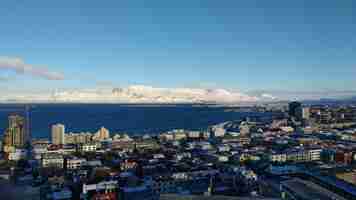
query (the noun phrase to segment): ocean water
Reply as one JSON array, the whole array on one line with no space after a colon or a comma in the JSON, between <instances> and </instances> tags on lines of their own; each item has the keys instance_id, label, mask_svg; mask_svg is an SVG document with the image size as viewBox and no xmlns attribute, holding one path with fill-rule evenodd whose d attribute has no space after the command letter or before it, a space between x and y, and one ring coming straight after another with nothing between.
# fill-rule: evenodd
<instances>
[{"instance_id":1,"label":"ocean water","mask_svg":"<svg viewBox=\"0 0 356 200\"><path fill-rule=\"evenodd\" d=\"M61 123L66 126L66 132L79 132L84 131L95 132L102 126L108 128L111 133L125 133L137 135L146 133L151 134L156 134L164 131L181 128L186 129L197 130L205 128L208 126L226 121L242 119L246 117L255 117L269 120L276 114L270 113L238 112L230 111L231 107L227 108L223 107L199 106L186 104L182 105L139 105L117 104L34 104L30 106L30 128L32 137L41 138L46 138L50 136L50 128L52 124ZM16 105L2 104L0 107L0 133L2 134L7 125L7 116L11 113L25 114L23 105Z\"/></svg>"}]
</instances>

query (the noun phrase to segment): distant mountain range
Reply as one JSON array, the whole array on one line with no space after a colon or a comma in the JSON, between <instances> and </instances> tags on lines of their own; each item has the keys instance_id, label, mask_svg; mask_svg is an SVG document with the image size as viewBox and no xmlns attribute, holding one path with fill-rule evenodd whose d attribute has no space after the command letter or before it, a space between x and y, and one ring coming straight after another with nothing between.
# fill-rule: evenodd
<instances>
[{"instance_id":1,"label":"distant mountain range","mask_svg":"<svg viewBox=\"0 0 356 200\"><path fill-rule=\"evenodd\" d=\"M13 96L2 100L14 102L67 102L80 103L78 102L93 103L97 102L100 103L227 103L227 104L243 102L254 102L275 100L276 98L268 94L262 94L259 96L252 96L238 92L234 92L223 89L211 89L189 88L157 88L149 86L135 85L130 87L107 89L83 90L75 90L57 91L50 94L39 94L19 95Z\"/></svg>"},{"instance_id":2,"label":"distant mountain range","mask_svg":"<svg viewBox=\"0 0 356 200\"><path fill-rule=\"evenodd\" d=\"M51 93L11 94L0 96L0 102L13 103L100 103L125 103L172 104L179 103L214 104L219 104L230 105L239 104L251 105L261 103L297 100L312 104L322 103L343 102L351 102L356 101L356 97L353 92L306 92L270 91L254 91L246 93L242 93L238 91L232 91L224 89L181 88L162 88L140 85L127 86L129 87L97 89L85 89L56 91Z\"/></svg>"}]
</instances>

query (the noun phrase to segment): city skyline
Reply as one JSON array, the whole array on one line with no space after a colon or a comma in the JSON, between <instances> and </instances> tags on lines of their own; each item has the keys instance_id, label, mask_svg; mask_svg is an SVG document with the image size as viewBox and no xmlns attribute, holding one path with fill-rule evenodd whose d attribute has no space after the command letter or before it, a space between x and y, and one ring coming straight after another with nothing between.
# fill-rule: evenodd
<instances>
[{"instance_id":1,"label":"city skyline","mask_svg":"<svg viewBox=\"0 0 356 200\"><path fill-rule=\"evenodd\" d=\"M284 99L302 99L332 97L350 97L356 94L349 86L356 83L353 77L356 73L354 51L356 46L354 22L355 18L353 1L318 1L293 2L275 1L270 2L260 1L239 2L191 1L169 2L162 1L146 3L109 1L105 3L82 1L63 1L54 3L43 1L17 3L10 1L5 1L0 9L2 29L0 43L0 87L7 99L16 99L19 95L28 100L47 97L57 91L80 91L110 89L121 87L140 86L156 88L167 88L174 91L181 88L190 89L223 89L232 93L246 95L252 99L263 96ZM215 96L208 96L207 99L220 99Z\"/></svg>"},{"instance_id":2,"label":"city skyline","mask_svg":"<svg viewBox=\"0 0 356 200\"><path fill-rule=\"evenodd\" d=\"M110 200L201 200L233 199L278 200L298 199L309 200L336 200L356 199L356 91L353 87L356 83L356 3L352 0L299 0L295 1L275 0L224 1L210 0L151 1L133 0L70 0L52 1L44 0L26 1L2 0L0 8L0 191L2 199L89 200L101 199Z\"/></svg>"}]
</instances>

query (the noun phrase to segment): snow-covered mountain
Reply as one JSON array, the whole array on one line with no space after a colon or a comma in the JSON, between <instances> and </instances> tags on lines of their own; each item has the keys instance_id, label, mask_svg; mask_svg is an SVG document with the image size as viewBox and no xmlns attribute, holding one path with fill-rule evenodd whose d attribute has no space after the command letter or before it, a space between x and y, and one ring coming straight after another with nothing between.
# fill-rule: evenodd
<instances>
[{"instance_id":1,"label":"snow-covered mountain","mask_svg":"<svg viewBox=\"0 0 356 200\"><path fill-rule=\"evenodd\" d=\"M84 90L55 92L50 99L57 102L116 102L139 103L202 103L206 102L217 103L227 103L244 102L257 101L258 98L236 92L232 92L222 89L208 89L186 88L157 88L149 86L136 85L123 88L115 88L111 90Z\"/></svg>"},{"instance_id":2,"label":"snow-covered mountain","mask_svg":"<svg viewBox=\"0 0 356 200\"><path fill-rule=\"evenodd\" d=\"M238 92L229 91L224 89L212 89L190 88L162 88L140 85L134 85L132 86L118 88L70 90L56 91L51 94L45 93L29 94L13 95L3 96L2 101L9 100L13 102L55 102L62 103L60 102L87 103L228 103L253 102L270 100L274 100L273 96L264 95L254 96L245 94Z\"/></svg>"}]
</instances>

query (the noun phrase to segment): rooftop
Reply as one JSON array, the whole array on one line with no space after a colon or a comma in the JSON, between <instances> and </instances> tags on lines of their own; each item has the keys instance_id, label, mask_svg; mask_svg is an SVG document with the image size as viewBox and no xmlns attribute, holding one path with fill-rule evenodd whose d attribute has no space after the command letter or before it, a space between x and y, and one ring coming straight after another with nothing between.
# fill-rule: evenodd
<instances>
[{"instance_id":1,"label":"rooftop","mask_svg":"<svg viewBox=\"0 0 356 200\"><path fill-rule=\"evenodd\" d=\"M342 200L346 200L346 199L336 194L309 181L306 181L296 178L295 179L289 180L282 182L282 185L287 188L288 188L288 190L292 191L296 194L303 199L314 199L319 200L317 199L324 200L336 200L334 199Z\"/></svg>"},{"instance_id":2,"label":"rooftop","mask_svg":"<svg viewBox=\"0 0 356 200\"><path fill-rule=\"evenodd\" d=\"M252 197L241 197L223 196L202 196L184 195L167 194L163 195L160 195L160 200L279 200L281 199L274 198L270 198Z\"/></svg>"}]
</instances>

